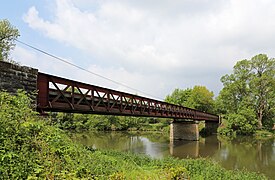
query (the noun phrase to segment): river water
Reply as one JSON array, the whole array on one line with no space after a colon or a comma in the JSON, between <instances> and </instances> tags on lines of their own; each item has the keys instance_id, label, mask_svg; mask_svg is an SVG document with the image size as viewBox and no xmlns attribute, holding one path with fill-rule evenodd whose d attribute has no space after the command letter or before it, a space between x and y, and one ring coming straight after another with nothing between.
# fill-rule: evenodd
<instances>
[{"instance_id":1,"label":"river water","mask_svg":"<svg viewBox=\"0 0 275 180\"><path fill-rule=\"evenodd\" d=\"M168 134L145 132L140 133L136 132L88 132L84 133L75 133L71 134L73 140L77 141L87 146L97 149L110 149L127 152L130 151L136 153L149 155L154 158L161 158L169 156L172 156L180 158L188 158L209 157L220 164L222 166L227 169L246 169L249 171L260 172L272 179L275 179L275 139L257 140L252 137L239 137L232 140L227 139L215 136L201 137L199 141L178 141L170 142Z\"/></svg>"}]
</instances>

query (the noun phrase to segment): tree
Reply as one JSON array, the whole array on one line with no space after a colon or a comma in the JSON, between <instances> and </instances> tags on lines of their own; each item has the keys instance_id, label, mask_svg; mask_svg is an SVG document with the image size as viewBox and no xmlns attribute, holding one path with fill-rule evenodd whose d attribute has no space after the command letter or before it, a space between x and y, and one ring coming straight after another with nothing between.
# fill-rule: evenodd
<instances>
[{"instance_id":1,"label":"tree","mask_svg":"<svg viewBox=\"0 0 275 180\"><path fill-rule=\"evenodd\" d=\"M250 92L247 82L251 79L250 72L251 66L249 61L247 60L242 60L238 62L237 62L233 69L233 74L228 75L227 73L225 76L221 77L221 82L223 83L224 87L221 91L218 98L217 97L217 101L222 101L222 102L218 104L221 105L223 110L227 113L237 113L238 109L239 109L241 104L242 104L249 100L247 98Z\"/></svg>"},{"instance_id":2,"label":"tree","mask_svg":"<svg viewBox=\"0 0 275 180\"><path fill-rule=\"evenodd\" d=\"M233 69L233 73L222 77L221 80L224 86L219 95L217 99L222 107L221 108L228 116L231 120L235 117L230 114L239 114L245 110L251 110L252 108L254 114L257 119L258 128L262 128L263 124L270 124L270 125L274 123L275 113L274 104L275 106L275 59L271 58L264 54L260 54L255 56L250 60L242 60L237 62ZM250 119L246 118L248 123L250 123L255 126L255 122Z\"/></svg>"},{"instance_id":3,"label":"tree","mask_svg":"<svg viewBox=\"0 0 275 180\"><path fill-rule=\"evenodd\" d=\"M213 92L208 90L205 86L194 86L194 87L192 90L191 94L187 100L186 105L189 107L200 110L201 111L209 112L213 113L214 111L214 99L213 101L214 94Z\"/></svg>"},{"instance_id":4,"label":"tree","mask_svg":"<svg viewBox=\"0 0 275 180\"><path fill-rule=\"evenodd\" d=\"M0 61L8 61L9 59L9 55L11 50L14 49L15 45L14 41L19 37L19 33L18 29L17 29L13 26L12 26L8 20L4 19L5 20L0 20Z\"/></svg>"},{"instance_id":5,"label":"tree","mask_svg":"<svg viewBox=\"0 0 275 180\"><path fill-rule=\"evenodd\" d=\"M275 85L275 59L268 59L267 55L263 54L259 54L259 55L253 57L251 61L251 65L252 69L251 76L252 76L250 84L251 88L252 96L255 103L255 109L257 114L258 120L258 127L262 129L262 122L264 118L264 114L269 114L269 110L273 108L275 97L275 89L274 91Z\"/></svg>"},{"instance_id":6,"label":"tree","mask_svg":"<svg viewBox=\"0 0 275 180\"><path fill-rule=\"evenodd\" d=\"M166 96L165 101L170 103L187 107L192 108L203 111L208 112L214 112L214 103L213 96L214 98L214 93L209 91L205 86L194 86L194 88L192 89L188 88L184 90L178 89L178 88L173 91L171 95Z\"/></svg>"},{"instance_id":7,"label":"tree","mask_svg":"<svg viewBox=\"0 0 275 180\"><path fill-rule=\"evenodd\" d=\"M187 105L187 101L191 94L192 90L193 89L188 88L184 90L177 88L172 92L172 94L171 95L167 95L165 99L166 102L171 103L177 105L183 105L181 106Z\"/></svg>"}]
</instances>

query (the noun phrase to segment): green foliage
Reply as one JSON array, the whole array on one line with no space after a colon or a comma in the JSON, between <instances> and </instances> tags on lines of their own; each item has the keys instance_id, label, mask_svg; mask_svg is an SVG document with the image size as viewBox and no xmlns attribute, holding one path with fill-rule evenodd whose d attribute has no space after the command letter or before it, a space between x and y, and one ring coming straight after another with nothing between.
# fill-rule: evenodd
<instances>
[{"instance_id":1,"label":"green foliage","mask_svg":"<svg viewBox=\"0 0 275 180\"><path fill-rule=\"evenodd\" d=\"M57 126L62 129L76 130L79 131L85 130L114 131L131 130L140 131L167 131L167 127L169 127L169 121L166 119L149 118L141 117L118 116L106 115L79 114L62 113L53 113L50 115L51 119L51 123Z\"/></svg>"},{"instance_id":2,"label":"green foliage","mask_svg":"<svg viewBox=\"0 0 275 180\"><path fill-rule=\"evenodd\" d=\"M187 169L181 166L177 167L173 167L167 170L168 171L168 175L169 179L177 180L182 179L188 179L189 176L188 173Z\"/></svg>"},{"instance_id":3,"label":"green foliage","mask_svg":"<svg viewBox=\"0 0 275 180\"><path fill-rule=\"evenodd\" d=\"M27 170L34 168L31 163L35 160L31 157L29 158L21 154L24 152L31 154L33 150L24 142L28 143L32 140L28 130L26 128L28 121L34 117L35 113L25 104L30 104L30 100L23 92L19 92L17 96L10 96L8 93L4 92L0 94L0 149L0 176L5 177L9 175L13 179L19 175L19 177L23 177L27 175Z\"/></svg>"},{"instance_id":4,"label":"green foliage","mask_svg":"<svg viewBox=\"0 0 275 180\"><path fill-rule=\"evenodd\" d=\"M255 56L250 60L242 60L237 62L233 69L233 73L222 77L221 80L224 86L219 95L216 101L216 106L218 106L219 113L225 114L225 118L227 122L228 127L222 127L221 132L230 132L224 128L230 129L238 134L249 134L255 132L256 128L263 128L261 127L272 128L275 121L275 112L274 108L275 98L275 61L273 58L269 59L266 54L260 54Z\"/></svg>"},{"instance_id":5,"label":"green foliage","mask_svg":"<svg viewBox=\"0 0 275 180\"><path fill-rule=\"evenodd\" d=\"M211 180L211 179L215 180L220 179L220 180L225 179L261 179L259 178L268 179L265 177L261 177L256 173L248 173L244 171L237 171L239 170L231 171L226 171L222 168L216 163L211 161L212 160L203 159L193 160L191 159L183 162L186 168L189 172L191 177L191 179L207 179Z\"/></svg>"},{"instance_id":6,"label":"green foliage","mask_svg":"<svg viewBox=\"0 0 275 180\"><path fill-rule=\"evenodd\" d=\"M213 96L214 98L214 93L209 91L205 86L194 86L194 88L192 89L188 88L184 90L179 89L175 89L172 93L171 95L166 96L165 100L166 102L191 108L207 112L214 112L214 103Z\"/></svg>"},{"instance_id":7,"label":"green foliage","mask_svg":"<svg viewBox=\"0 0 275 180\"><path fill-rule=\"evenodd\" d=\"M0 92L0 175L1 179L177 179L188 178L195 179L205 177L212 179L220 179L223 177L227 179L265 179L265 176L239 171L227 171L219 166L208 160L203 159L199 160L179 160L171 158L167 158L162 160L152 159L146 156L124 153L113 151L102 151L86 148L74 142L60 129L52 126L48 126L46 120L40 121L36 113L31 110L30 100L24 92L19 92L15 97L4 92Z\"/></svg>"},{"instance_id":8,"label":"green foliage","mask_svg":"<svg viewBox=\"0 0 275 180\"><path fill-rule=\"evenodd\" d=\"M172 94L171 95L167 95L165 99L166 102L178 105L186 105L187 103L187 101L191 94L192 90L193 89L188 88L184 90L177 88L172 92Z\"/></svg>"},{"instance_id":9,"label":"green foliage","mask_svg":"<svg viewBox=\"0 0 275 180\"><path fill-rule=\"evenodd\" d=\"M220 126L217 131L218 133L219 134L225 136L229 136L233 138L236 137L236 132L231 128L229 127L231 126L226 125L228 124L224 122L223 125Z\"/></svg>"},{"instance_id":10,"label":"green foliage","mask_svg":"<svg viewBox=\"0 0 275 180\"><path fill-rule=\"evenodd\" d=\"M7 62L9 55L10 51L15 47L14 41L19 37L19 30L12 26L8 20L4 19L5 20L0 20L0 61L2 60L6 60Z\"/></svg>"},{"instance_id":11,"label":"green foliage","mask_svg":"<svg viewBox=\"0 0 275 180\"><path fill-rule=\"evenodd\" d=\"M270 138L275 137L275 136L274 132L269 131L265 130L257 130L255 134L255 137L258 139L266 138Z\"/></svg>"},{"instance_id":12,"label":"green foliage","mask_svg":"<svg viewBox=\"0 0 275 180\"><path fill-rule=\"evenodd\" d=\"M246 108L248 109L243 108L238 111L238 113L231 113L226 115L225 120L226 118L226 123L218 129L218 131L220 134L227 135L234 135L234 133L241 135L250 135L255 133L257 125L257 120L253 109Z\"/></svg>"},{"instance_id":13,"label":"green foliage","mask_svg":"<svg viewBox=\"0 0 275 180\"><path fill-rule=\"evenodd\" d=\"M214 98L214 93L209 91L205 86L194 86L193 90L192 91L191 95L188 100L189 100L188 103L190 104L189 106L202 111L209 112L214 112L214 103L213 96Z\"/></svg>"},{"instance_id":14,"label":"green foliage","mask_svg":"<svg viewBox=\"0 0 275 180\"><path fill-rule=\"evenodd\" d=\"M165 168L168 169L173 167L177 169L179 167L183 167L185 168L178 172L183 172L185 173L180 173L178 174L183 174L188 173L189 178L187 178L185 174L185 178L187 179L206 179L212 180L221 179L259 179L264 178L262 179L267 179L267 178L256 173L249 173L245 171L237 171L239 170L232 171L228 171L222 168L216 163L208 159L201 158L199 159L187 159L180 161L176 159L172 158L167 158L162 160L160 166Z\"/></svg>"}]
</instances>

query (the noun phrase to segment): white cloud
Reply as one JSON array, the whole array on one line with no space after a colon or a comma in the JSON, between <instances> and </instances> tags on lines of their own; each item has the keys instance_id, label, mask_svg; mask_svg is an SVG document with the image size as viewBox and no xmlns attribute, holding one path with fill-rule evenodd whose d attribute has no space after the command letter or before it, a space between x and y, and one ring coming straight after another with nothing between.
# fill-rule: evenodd
<instances>
[{"instance_id":1,"label":"white cloud","mask_svg":"<svg viewBox=\"0 0 275 180\"><path fill-rule=\"evenodd\" d=\"M69 66L64 66L64 63L57 61L54 59L50 57L40 53L33 51L28 50L21 46L16 46L12 54L12 58L20 64L22 65L29 66L39 69L40 72L43 72L55 75L66 76L71 75L72 73L75 69ZM70 60L67 61L71 62Z\"/></svg>"},{"instance_id":2,"label":"white cloud","mask_svg":"<svg viewBox=\"0 0 275 180\"><path fill-rule=\"evenodd\" d=\"M267 53L270 57L275 56L275 37L273 33L275 29L275 5L272 0L259 1L255 0L215 0L191 1L187 0L181 1L154 1L150 0L130 1L114 1L108 0L104 1L72 0L56 0L56 5L54 11L54 19L49 20L44 17L39 16L39 12L33 5L24 16L24 20L32 29L42 32L45 36L79 49L96 58L96 62L90 62L92 71L114 78L118 81L161 96L168 94L175 87L189 87L199 83L217 92L220 88L219 77L230 70L237 60L248 58L259 53ZM100 62L101 66L94 64Z\"/></svg>"},{"instance_id":3,"label":"white cloud","mask_svg":"<svg viewBox=\"0 0 275 180\"><path fill-rule=\"evenodd\" d=\"M22 65L31 67L39 69L39 72L41 72L67 78L81 82L88 83L90 84L118 90L131 93L153 98L162 99L162 95L159 90L159 93L150 94L147 92L155 92L155 87L149 82L154 82L158 81L158 76L153 75L149 77L136 73L132 73L128 71L123 68L116 69L111 67L107 68L103 68L96 65L91 65L85 69L93 73L86 72L82 70L64 63L51 57L47 56L43 54L28 50L20 46L17 46L11 55L13 59L18 62ZM107 78L111 79L112 81L107 80L100 77L94 74L102 75ZM140 87L148 87L145 92L141 91ZM162 82L158 82L158 83L163 91L164 87ZM70 63L74 63L75 62L65 59ZM145 78L149 81L144 81Z\"/></svg>"}]
</instances>

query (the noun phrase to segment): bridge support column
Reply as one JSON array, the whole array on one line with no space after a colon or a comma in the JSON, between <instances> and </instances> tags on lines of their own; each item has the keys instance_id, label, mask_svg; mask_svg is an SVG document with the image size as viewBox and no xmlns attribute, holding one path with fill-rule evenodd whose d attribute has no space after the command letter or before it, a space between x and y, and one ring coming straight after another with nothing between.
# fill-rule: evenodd
<instances>
[{"instance_id":1,"label":"bridge support column","mask_svg":"<svg viewBox=\"0 0 275 180\"><path fill-rule=\"evenodd\" d=\"M174 120L170 125L170 141L177 140L185 140L198 141L199 139L199 134L198 121L176 121Z\"/></svg>"},{"instance_id":2,"label":"bridge support column","mask_svg":"<svg viewBox=\"0 0 275 180\"><path fill-rule=\"evenodd\" d=\"M219 126L219 122L207 121L205 121L205 130L207 134L212 134L217 133L217 130Z\"/></svg>"}]
</instances>

